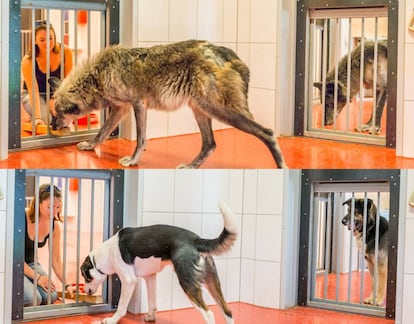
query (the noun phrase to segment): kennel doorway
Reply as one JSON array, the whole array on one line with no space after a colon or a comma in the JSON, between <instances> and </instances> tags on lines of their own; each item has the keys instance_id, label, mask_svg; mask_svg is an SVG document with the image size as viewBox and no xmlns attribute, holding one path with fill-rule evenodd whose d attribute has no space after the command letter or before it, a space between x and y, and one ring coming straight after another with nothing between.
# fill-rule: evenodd
<instances>
[{"instance_id":1,"label":"kennel doorway","mask_svg":"<svg viewBox=\"0 0 414 324\"><path fill-rule=\"evenodd\" d=\"M300 0L297 5L296 69L295 118L294 132L296 136L304 136L394 147L396 143L396 121L398 14L398 1L368 0L363 2L344 0L329 1L309 0ZM362 52L368 51L372 43L374 48L370 58L373 62L372 76L363 79L363 71L370 61L361 55L358 64L351 64L351 52L360 46ZM371 79L373 84L380 84L384 77L387 79L386 86L378 88L385 91L377 91L365 81ZM380 63L382 44L386 44L387 67ZM376 103L383 108L383 113L375 111ZM376 118L381 122L381 129L376 129ZM331 109L325 109L327 102L331 104ZM319 90L314 84L319 82Z\"/></svg>"},{"instance_id":2,"label":"kennel doorway","mask_svg":"<svg viewBox=\"0 0 414 324\"><path fill-rule=\"evenodd\" d=\"M82 290L83 278L80 273L80 265L92 249L120 229L123 224L123 189L124 175L123 170L114 171L98 170L16 170L16 204L15 208L13 273L12 320L28 320L87 313L108 311L116 307L119 297L120 285L116 275L107 280L94 296L87 296ZM34 293L37 287L33 281L33 294L29 293L33 300L33 304L25 305L24 290L25 282L23 268L25 260L26 217L29 208L33 203L34 209L34 260L38 261L49 279L53 281L57 288L58 299L52 304L52 295L49 290L43 305L38 305ZM56 277L52 261L53 249L58 248L53 243L53 236L50 236L47 244L41 248L36 247L36 242L40 242L38 231L39 227L39 196L49 193L50 198L56 195L61 196L62 205L60 215L60 220L52 222L54 215L50 213L51 233L57 225L60 230L60 247L62 266L62 280ZM64 293L64 288L67 284L76 287L74 296L70 296ZM55 199L50 199L50 210L53 210L53 203ZM41 269L33 266L35 273Z\"/></svg>"},{"instance_id":3,"label":"kennel doorway","mask_svg":"<svg viewBox=\"0 0 414 324\"><path fill-rule=\"evenodd\" d=\"M82 1L21 1L10 1L10 30L16 33L10 38L9 85L9 150L29 149L55 146L60 144L75 143L93 138L97 134L107 115L107 111L97 111L82 117L71 125L70 133L63 136L55 135L49 126L51 121L51 114L44 113L44 125L36 126L35 121L24 109L24 102L29 102L21 98L21 94L24 90L24 82L21 69L21 60L28 51L34 51L35 28L42 24L46 25L46 35L50 35L54 30L56 37L56 44L62 44L71 50L73 59L73 67L80 64L86 59L110 44L119 44L119 1L112 0ZM45 98L47 108L50 103L50 86L46 83L46 89L42 96ZM36 66L33 59L32 70L32 75L35 75ZM61 60L64 66L65 55L60 50ZM46 66L50 66L50 54L46 59ZM63 67L59 76L63 78L65 74ZM46 72L46 79L50 77L50 72ZM117 136L117 130L110 135ZM51 42L47 42L49 48Z\"/></svg>"},{"instance_id":4,"label":"kennel doorway","mask_svg":"<svg viewBox=\"0 0 414 324\"><path fill-rule=\"evenodd\" d=\"M298 299L299 305L374 315L393 319L395 314L396 271L397 259L399 192L399 170L307 170L302 172L302 200L300 224L300 241L299 282ZM371 294L371 280L364 255L358 252L357 243L352 231L340 221L348 213L347 205L343 205L349 198L352 203L351 214L353 223L357 214L354 202L358 199L363 199L363 218L368 225L368 198L378 207L375 216L377 222L381 216L388 220L389 229L388 234L389 241L388 246L387 280L384 284L386 291L384 302L380 306L367 304L363 301ZM373 253L375 261L380 258L379 244L375 243ZM375 265L374 282L378 283L381 276L379 267ZM366 224L362 229L364 242L369 232ZM373 230L375 234L374 242L379 242L379 227ZM373 294L377 297L378 289L374 284ZM365 242L361 247L365 251Z\"/></svg>"}]
</instances>

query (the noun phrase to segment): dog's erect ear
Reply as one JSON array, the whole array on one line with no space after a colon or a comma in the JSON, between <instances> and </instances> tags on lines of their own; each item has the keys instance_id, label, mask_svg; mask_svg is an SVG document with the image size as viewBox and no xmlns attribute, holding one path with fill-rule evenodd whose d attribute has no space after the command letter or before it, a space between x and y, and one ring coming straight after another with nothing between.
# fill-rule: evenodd
<instances>
[{"instance_id":1,"label":"dog's erect ear","mask_svg":"<svg viewBox=\"0 0 414 324\"><path fill-rule=\"evenodd\" d=\"M373 205L373 200L368 198L367 201L367 209L370 210Z\"/></svg>"},{"instance_id":2,"label":"dog's erect ear","mask_svg":"<svg viewBox=\"0 0 414 324\"><path fill-rule=\"evenodd\" d=\"M352 200L352 198L349 198L347 201L343 202L343 205L346 205L351 206Z\"/></svg>"},{"instance_id":3,"label":"dog's erect ear","mask_svg":"<svg viewBox=\"0 0 414 324\"><path fill-rule=\"evenodd\" d=\"M322 91L322 83L320 82L314 82L313 85L321 91Z\"/></svg>"},{"instance_id":4,"label":"dog's erect ear","mask_svg":"<svg viewBox=\"0 0 414 324\"><path fill-rule=\"evenodd\" d=\"M73 104L68 104L64 109L64 114L75 115L80 115L81 112L78 106L78 105L71 103Z\"/></svg>"},{"instance_id":5,"label":"dog's erect ear","mask_svg":"<svg viewBox=\"0 0 414 324\"><path fill-rule=\"evenodd\" d=\"M53 90L55 90L59 88L61 83L61 80L59 78L55 77L50 77L48 80L49 85L51 86Z\"/></svg>"}]
</instances>

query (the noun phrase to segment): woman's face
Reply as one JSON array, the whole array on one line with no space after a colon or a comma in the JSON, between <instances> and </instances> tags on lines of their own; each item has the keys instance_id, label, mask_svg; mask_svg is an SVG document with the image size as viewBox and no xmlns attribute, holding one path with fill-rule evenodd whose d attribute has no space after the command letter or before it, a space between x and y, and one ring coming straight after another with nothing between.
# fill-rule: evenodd
<instances>
[{"instance_id":1,"label":"woman's face","mask_svg":"<svg viewBox=\"0 0 414 324\"><path fill-rule=\"evenodd\" d=\"M49 217L50 215L50 209L52 206L50 198L48 198L44 200L39 204L39 211L41 216L45 217ZM60 198L54 197L53 210L53 216L55 217L61 211L62 205L62 199Z\"/></svg>"},{"instance_id":2,"label":"woman's face","mask_svg":"<svg viewBox=\"0 0 414 324\"><path fill-rule=\"evenodd\" d=\"M47 50L47 33L46 29L41 29L37 31L36 35L35 42L41 52L46 52ZM49 33L49 39L50 43L49 47L50 51L54 48L55 44L55 36L53 30L50 30Z\"/></svg>"}]
</instances>

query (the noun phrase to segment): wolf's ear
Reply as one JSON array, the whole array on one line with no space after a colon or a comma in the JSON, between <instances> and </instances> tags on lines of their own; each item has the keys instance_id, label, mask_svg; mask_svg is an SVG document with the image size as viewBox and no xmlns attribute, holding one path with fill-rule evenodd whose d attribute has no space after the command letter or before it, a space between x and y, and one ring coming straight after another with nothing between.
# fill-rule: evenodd
<instances>
[{"instance_id":1,"label":"wolf's ear","mask_svg":"<svg viewBox=\"0 0 414 324\"><path fill-rule=\"evenodd\" d=\"M321 91L322 91L322 83L320 82L314 82L313 85Z\"/></svg>"},{"instance_id":2,"label":"wolf's ear","mask_svg":"<svg viewBox=\"0 0 414 324\"><path fill-rule=\"evenodd\" d=\"M55 77L50 77L48 80L48 82L52 89L55 90L59 88L61 83L61 80L59 78Z\"/></svg>"},{"instance_id":3,"label":"wolf's ear","mask_svg":"<svg viewBox=\"0 0 414 324\"><path fill-rule=\"evenodd\" d=\"M65 106L64 110L64 114L76 115L80 115L80 113L81 113L79 108L78 105L72 103Z\"/></svg>"}]
</instances>

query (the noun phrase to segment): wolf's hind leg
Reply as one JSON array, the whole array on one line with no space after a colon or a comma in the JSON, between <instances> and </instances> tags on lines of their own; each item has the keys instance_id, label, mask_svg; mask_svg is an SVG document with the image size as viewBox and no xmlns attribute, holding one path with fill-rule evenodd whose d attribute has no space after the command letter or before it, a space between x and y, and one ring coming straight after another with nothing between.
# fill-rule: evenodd
<instances>
[{"instance_id":1,"label":"wolf's hind leg","mask_svg":"<svg viewBox=\"0 0 414 324\"><path fill-rule=\"evenodd\" d=\"M207 158L214 150L216 146L212 129L212 122L211 118L200 111L198 107L193 104L191 108L192 108L193 112L201 133L202 141L202 147L200 152L190 164L181 164L176 168L198 168Z\"/></svg>"}]
</instances>

